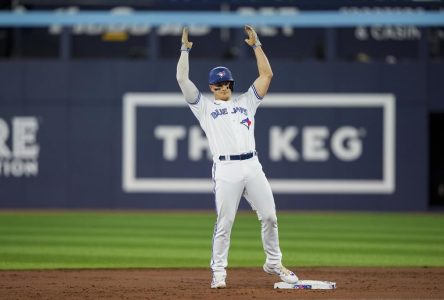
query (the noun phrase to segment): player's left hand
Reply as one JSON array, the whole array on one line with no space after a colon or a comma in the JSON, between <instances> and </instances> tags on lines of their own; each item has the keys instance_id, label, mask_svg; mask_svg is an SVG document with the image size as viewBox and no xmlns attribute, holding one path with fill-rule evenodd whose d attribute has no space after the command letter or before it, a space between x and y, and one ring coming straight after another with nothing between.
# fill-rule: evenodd
<instances>
[{"instance_id":1,"label":"player's left hand","mask_svg":"<svg viewBox=\"0 0 444 300\"><path fill-rule=\"evenodd\" d=\"M193 44L193 43L188 40L188 27L184 27L183 29L182 36L182 47L184 47L189 50L190 49L192 48Z\"/></svg>"},{"instance_id":2,"label":"player's left hand","mask_svg":"<svg viewBox=\"0 0 444 300\"><path fill-rule=\"evenodd\" d=\"M245 31L248 36L248 38L244 40L248 45L254 48L261 46L261 42L260 42L256 32L255 31L252 26L248 25L245 26Z\"/></svg>"}]
</instances>

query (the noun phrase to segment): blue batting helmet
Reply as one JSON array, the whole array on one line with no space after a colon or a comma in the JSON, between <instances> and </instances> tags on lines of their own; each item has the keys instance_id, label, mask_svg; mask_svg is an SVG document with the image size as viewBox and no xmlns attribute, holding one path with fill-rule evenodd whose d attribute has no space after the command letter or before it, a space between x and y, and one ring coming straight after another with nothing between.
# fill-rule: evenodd
<instances>
[{"instance_id":1,"label":"blue batting helmet","mask_svg":"<svg viewBox=\"0 0 444 300\"><path fill-rule=\"evenodd\" d=\"M221 66L212 69L209 74L209 84L216 84L221 82L225 82L227 81L232 82L232 85L234 85L234 79L232 76L231 72L228 68Z\"/></svg>"}]
</instances>

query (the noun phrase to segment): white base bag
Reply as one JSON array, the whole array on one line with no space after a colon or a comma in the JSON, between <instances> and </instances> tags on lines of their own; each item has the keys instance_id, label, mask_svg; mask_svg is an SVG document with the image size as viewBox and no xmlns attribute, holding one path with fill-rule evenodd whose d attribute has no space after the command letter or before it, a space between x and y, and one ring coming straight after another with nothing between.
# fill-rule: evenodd
<instances>
[{"instance_id":1,"label":"white base bag","mask_svg":"<svg viewBox=\"0 0 444 300\"><path fill-rule=\"evenodd\" d=\"M298 280L296 283L292 284L287 283L283 282L279 282L274 284L274 288L277 289L320 289L325 290L332 289L336 289L336 283L334 282L325 281L309 280Z\"/></svg>"}]
</instances>

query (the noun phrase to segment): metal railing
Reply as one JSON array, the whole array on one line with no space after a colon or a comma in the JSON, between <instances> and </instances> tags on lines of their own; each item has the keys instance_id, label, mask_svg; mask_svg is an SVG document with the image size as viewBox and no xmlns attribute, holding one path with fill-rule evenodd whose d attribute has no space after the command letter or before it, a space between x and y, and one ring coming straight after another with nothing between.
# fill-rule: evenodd
<instances>
[{"instance_id":1,"label":"metal railing","mask_svg":"<svg viewBox=\"0 0 444 300\"><path fill-rule=\"evenodd\" d=\"M78 24L95 24L108 25L112 24L127 25L141 24L155 26L166 24L193 25L204 25L214 27L240 27L246 24L261 25L303 27L346 27L380 25L411 25L425 27L444 26L444 11L398 12L332 12L328 11L316 12L304 12L263 14L259 13L250 15L238 12L198 12L168 11L146 12L136 11L122 14L100 11L82 11L74 13L47 11L0 11L0 26L7 27L43 27L56 24L66 26L72 26Z\"/></svg>"},{"instance_id":2,"label":"metal railing","mask_svg":"<svg viewBox=\"0 0 444 300\"><path fill-rule=\"evenodd\" d=\"M123 28L130 26L149 26L153 28L165 25L186 26L205 26L223 28L242 28L246 23L255 26L286 26L298 28L325 28L325 53L326 60L335 60L337 56L336 28L364 26L413 26L420 27L424 32L425 28L434 27L444 27L444 11L379 12L331 11L299 11L249 14L238 12L165 11L130 11L126 12L92 11L17 11L0 11L0 27L15 28L34 28L56 26L62 27L59 43L59 59L71 59L71 30L74 26L83 25L102 25ZM159 59L159 42L154 29L147 36L147 51L149 59L154 60ZM426 33L418 42L418 46L420 59L426 59L428 50Z\"/></svg>"}]
</instances>

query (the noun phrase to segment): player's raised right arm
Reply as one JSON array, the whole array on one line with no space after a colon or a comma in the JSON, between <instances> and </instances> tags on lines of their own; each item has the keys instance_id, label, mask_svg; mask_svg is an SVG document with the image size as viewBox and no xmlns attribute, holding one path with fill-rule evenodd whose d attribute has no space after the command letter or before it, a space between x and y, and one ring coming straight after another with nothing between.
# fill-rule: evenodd
<instances>
[{"instance_id":1,"label":"player's raised right arm","mask_svg":"<svg viewBox=\"0 0 444 300\"><path fill-rule=\"evenodd\" d=\"M186 101L191 104L196 103L199 99L199 91L192 81L189 78L189 53L192 47L193 43L188 41L188 27L184 27L182 35L182 41L181 54L178 62L177 69L176 77L179 85L184 96Z\"/></svg>"}]
</instances>

